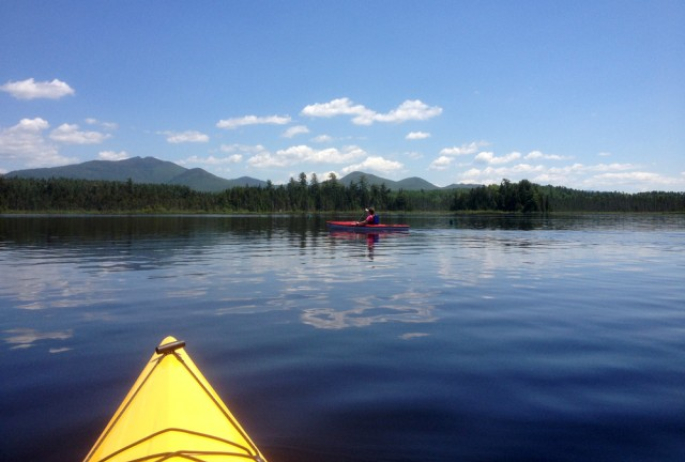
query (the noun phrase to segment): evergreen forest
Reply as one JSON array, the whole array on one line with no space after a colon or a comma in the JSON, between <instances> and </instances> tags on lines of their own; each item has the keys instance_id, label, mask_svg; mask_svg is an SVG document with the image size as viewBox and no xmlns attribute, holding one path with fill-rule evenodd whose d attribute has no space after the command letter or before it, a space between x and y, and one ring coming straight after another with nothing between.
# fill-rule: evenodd
<instances>
[{"instance_id":1,"label":"evergreen forest","mask_svg":"<svg viewBox=\"0 0 685 462\"><path fill-rule=\"evenodd\" d=\"M647 192L631 194L618 192L590 192L561 187L541 186L524 179L517 183L505 179L498 185L480 186L468 188L425 190L392 190L383 185L369 184L363 175L359 181L344 186L332 173L328 180L319 182L314 174L310 179L302 172L298 179L291 178L286 185L276 185L235 187L214 193L196 191L186 186L107 181L58 178L42 179L8 178L0 177L0 213L283 213L303 213L358 212L368 206L374 206L378 212L492 212L525 213L583 212L685 212L685 192Z\"/></svg>"}]
</instances>

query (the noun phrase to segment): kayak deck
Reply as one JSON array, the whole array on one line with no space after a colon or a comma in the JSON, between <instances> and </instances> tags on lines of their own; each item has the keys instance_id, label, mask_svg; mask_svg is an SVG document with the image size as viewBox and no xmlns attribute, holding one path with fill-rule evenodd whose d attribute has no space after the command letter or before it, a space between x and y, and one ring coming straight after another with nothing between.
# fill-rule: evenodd
<instances>
[{"instance_id":1,"label":"kayak deck","mask_svg":"<svg viewBox=\"0 0 685 462\"><path fill-rule=\"evenodd\" d=\"M351 221L326 221L327 225L330 230L345 231L364 233L395 232L409 232L409 225L405 224L377 224L357 225L357 222Z\"/></svg>"},{"instance_id":2,"label":"kayak deck","mask_svg":"<svg viewBox=\"0 0 685 462\"><path fill-rule=\"evenodd\" d=\"M263 456L185 351L185 343L168 336L156 350L122 403L83 462L164 461L245 461L266 462Z\"/></svg>"}]
</instances>

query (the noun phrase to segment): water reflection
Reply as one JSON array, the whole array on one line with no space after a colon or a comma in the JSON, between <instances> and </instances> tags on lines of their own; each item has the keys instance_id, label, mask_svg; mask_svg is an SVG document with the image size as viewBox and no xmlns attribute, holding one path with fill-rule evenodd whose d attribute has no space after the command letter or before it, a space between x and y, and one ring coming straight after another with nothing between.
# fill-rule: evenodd
<instances>
[{"instance_id":1,"label":"water reflection","mask_svg":"<svg viewBox=\"0 0 685 462\"><path fill-rule=\"evenodd\" d=\"M396 245L399 240L408 238L411 234L404 232L385 232L381 233L361 232L337 231L330 231L328 234L331 240L332 244L341 243L345 243L353 245L361 244L366 246L366 255L369 260L373 262L375 255L375 250L379 244L388 245Z\"/></svg>"},{"instance_id":2,"label":"water reflection","mask_svg":"<svg viewBox=\"0 0 685 462\"><path fill-rule=\"evenodd\" d=\"M610 214L587 213L583 214L522 215L518 214L457 214L448 216L405 217L401 219L411 224L412 229L422 228L445 229L512 230L526 231L537 230L581 230L585 231L606 230L616 231L620 230L643 231L655 230L682 229L684 220L682 214L628 214L624 213Z\"/></svg>"},{"instance_id":3,"label":"water reflection","mask_svg":"<svg viewBox=\"0 0 685 462\"><path fill-rule=\"evenodd\" d=\"M342 329L352 327L364 327L379 323L397 322L402 323L431 323L437 320L433 312L435 307L428 302L435 295L416 292L405 292L391 296L386 302L379 297L371 295L362 297L352 298L349 309L321 308L315 308L305 309L301 317L303 323L322 329Z\"/></svg>"},{"instance_id":4,"label":"water reflection","mask_svg":"<svg viewBox=\"0 0 685 462\"><path fill-rule=\"evenodd\" d=\"M75 257L64 259L53 254L49 256L37 249L30 250L8 251L0 252L0 264L3 268L0 284L0 296L8 296L15 300L15 307L24 310L40 310L52 308L72 308L91 304L95 298L101 302L110 298L109 292L106 287L100 288L97 280L83 278L81 269L73 264L77 261Z\"/></svg>"},{"instance_id":5,"label":"water reflection","mask_svg":"<svg viewBox=\"0 0 685 462\"><path fill-rule=\"evenodd\" d=\"M361 243L365 243L367 249L366 256L370 261L374 261L374 246L379 243L381 239L379 233L360 233L340 231L330 231L330 237L335 240L356 242Z\"/></svg>"},{"instance_id":6,"label":"water reflection","mask_svg":"<svg viewBox=\"0 0 685 462\"><path fill-rule=\"evenodd\" d=\"M347 241L365 242L370 247L374 247L372 246L380 241L380 233L357 232L337 231L331 231L329 234L331 238L336 240Z\"/></svg>"},{"instance_id":7,"label":"water reflection","mask_svg":"<svg viewBox=\"0 0 685 462\"><path fill-rule=\"evenodd\" d=\"M4 438L0 460L78 460L92 443L87 432L104 424L112 413L111 406L139 366L140 353L171 332L186 338L240 409L241 418L274 455L282 448L312 449L312 439L343 459L386 460L504 460L589 460L565 453L549 435L566 435L562 444L585 456L610 453L615 460L681 460L682 446L683 325L684 218L583 217L552 220L542 217L410 217L399 218L413 227L410 235L356 236L329 234L324 219L297 217L215 217L0 217L0 367L10 378L0 382L5 407L0 432ZM322 458L303 451L308 457L279 458L307 462ZM53 441L36 449L34 441Z\"/></svg>"},{"instance_id":8,"label":"water reflection","mask_svg":"<svg viewBox=\"0 0 685 462\"><path fill-rule=\"evenodd\" d=\"M36 342L44 340L66 340L73 337L73 331L71 330L42 332L31 328L16 328L3 331L4 340L7 344L11 345L10 349L14 350L19 349L24 349L32 347ZM67 351L71 348L61 347L63 348L50 348L49 353L58 353Z\"/></svg>"},{"instance_id":9,"label":"water reflection","mask_svg":"<svg viewBox=\"0 0 685 462\"><path fill-rule=\"evenodd\" d=\"M409 333L401 334L400 338L404 340L411 340L419 338L427 337L431 334L420 332L413 332Z\"/></svg>"}]
</instances>

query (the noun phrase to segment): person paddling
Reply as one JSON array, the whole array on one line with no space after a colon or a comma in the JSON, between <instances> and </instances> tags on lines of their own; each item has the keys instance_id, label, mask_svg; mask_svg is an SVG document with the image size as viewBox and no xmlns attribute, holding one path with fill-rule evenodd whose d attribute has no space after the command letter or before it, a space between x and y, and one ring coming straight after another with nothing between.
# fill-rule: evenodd
<instances>
[{"instance_id":1,"label":"person paddling","mask_svg":"<svg viewBox=\"0 0 685 462\"><path fill-rule=\"evenodd\" d=\"M364 220L355 223L356 226L364 226L372 224L377 224L375 211L373 207L370 207L365 209L367 216Z\"/></svg>"}]
</instances>

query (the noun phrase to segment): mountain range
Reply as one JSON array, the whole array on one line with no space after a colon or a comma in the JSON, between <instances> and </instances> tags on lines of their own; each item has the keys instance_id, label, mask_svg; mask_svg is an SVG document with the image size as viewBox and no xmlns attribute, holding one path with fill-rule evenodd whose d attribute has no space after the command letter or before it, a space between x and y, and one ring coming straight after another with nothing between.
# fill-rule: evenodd
<instances>
[{"instance_id":1,"label":"mountain range","mask_svg":"<svg viewBox=\"0 0 685 462\"><path fill-rule=\"evenodd\" d=\"M172 162L160 160L153 157L134 157L119 161L94 160L78 164L56 167L18 170L7 173L5 177L49 179L47 178L63 178L112 181L132 181L136 183L166 184L183 185L195 190L205 192L217 192L240 186L266 186L268 182L245 176L230 180L219 177L199 168L187 169ZM397 181L385 179L372 174L360 172L353 172L337 180L347 187L351 182L359 183L364 176L367 185L384 185L390 190L428 190L466 188L471 188L479 185L454 184L441 188L419 177L412 177Z\"/></svg>"}]
</instances>

